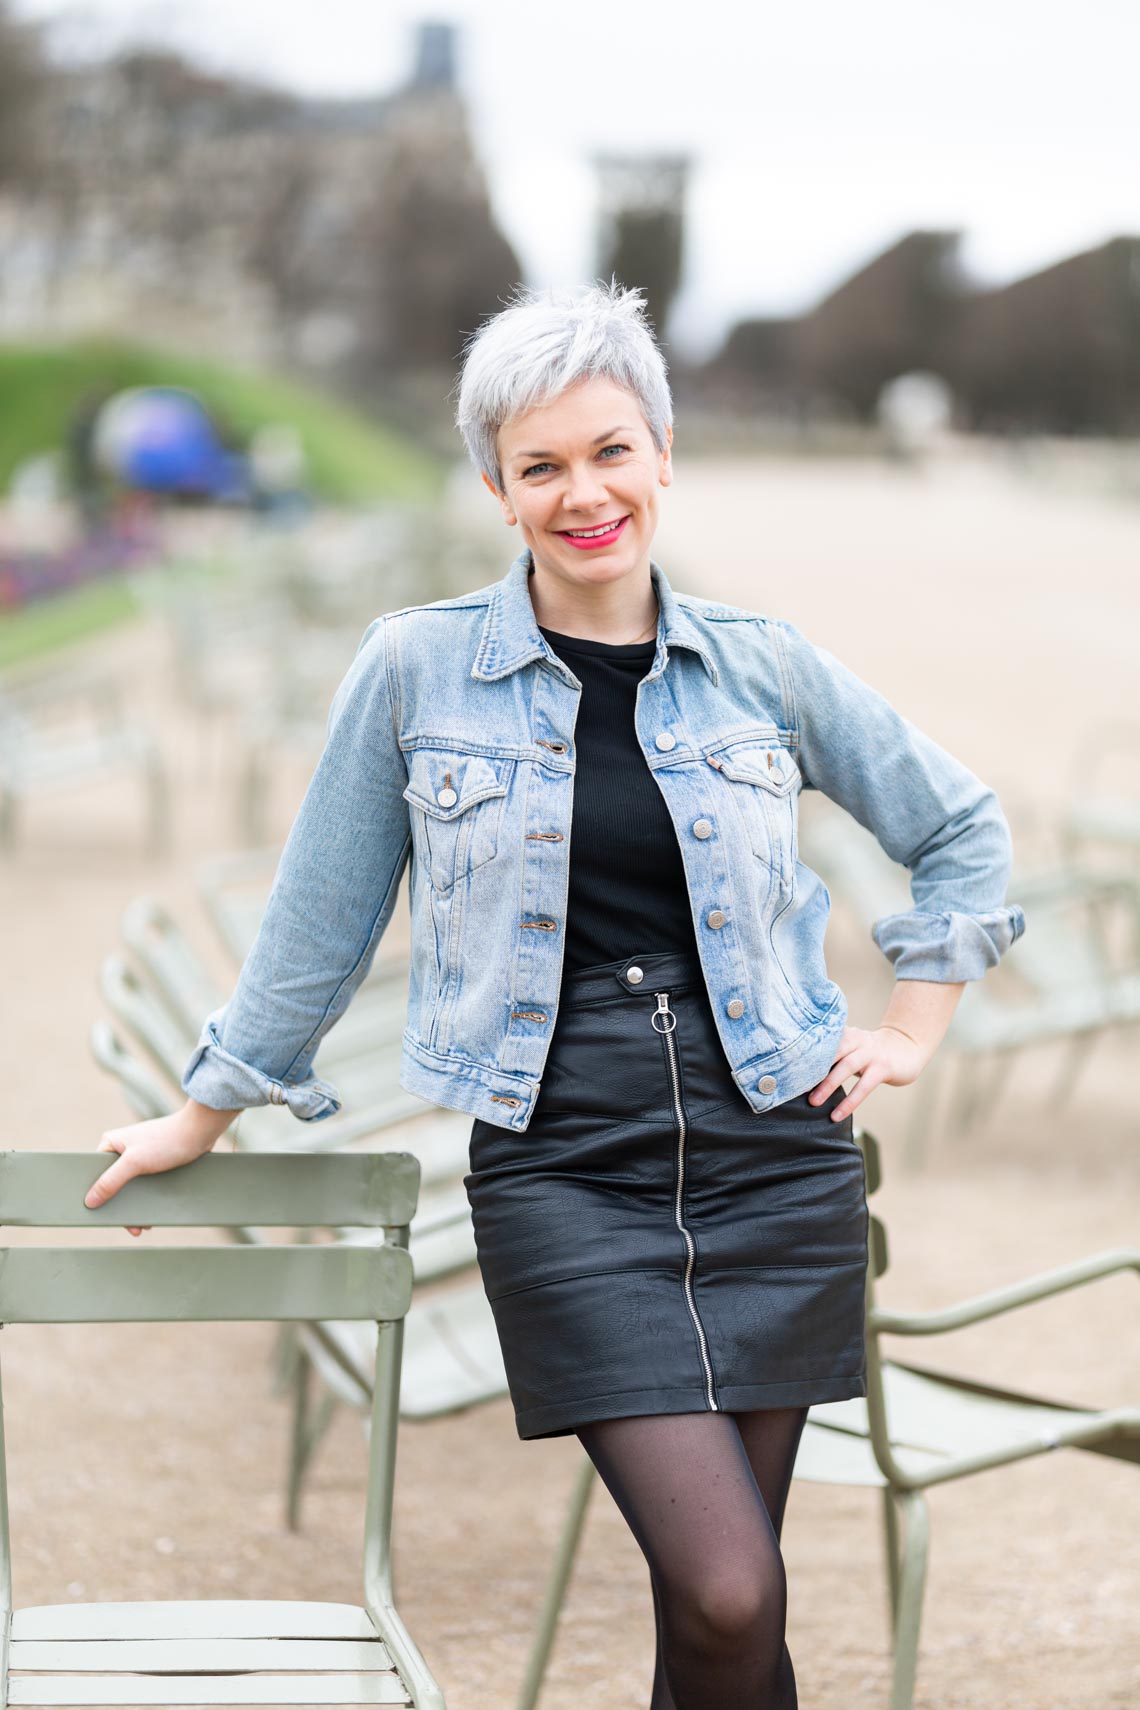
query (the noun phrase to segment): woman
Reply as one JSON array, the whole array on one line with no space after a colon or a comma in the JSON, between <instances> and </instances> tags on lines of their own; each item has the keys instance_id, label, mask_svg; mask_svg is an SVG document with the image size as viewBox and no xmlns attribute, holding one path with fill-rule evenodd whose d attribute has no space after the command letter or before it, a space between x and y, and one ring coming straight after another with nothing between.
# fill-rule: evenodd
<instances>
[{"instance_id":1,"label":"woman","mask_svg":"<svg viewBox=\"0 0 1140 1710\"><path fill-rule=\"evenodd\" d=\"M412 958L401 1084L473 1116L467 1183L483 1281L494 1309L521 1438L577 1433L626 1517L649 1564L659 1638L651 1710L787 1710L796 1703L779 1536L800 1433L810 1404L866 1394L863 1327L868 1215L852 1115L876 1085L913 1082L941 1040L966 980L980 977L1025 928L1020 909L1003 905L1010 838L992 791L786 621L675 592L650 556L661 491L671 483L671 394L639 293L610 285L573 294L520 292L468 345L457 417L470 454L524 548L503 580L469 594L388 614L370 627L333 703L326 746L283 853L261 928L229 1004L209 1018L182 1082L189 1101L175 1116L108 1132L101 1146L121 1154L88 1196L100 1205L135 1173L173 1167L208 1149L241 1108L273 1100L311 1121L338 1109L335 1091L312 1074L313 1054L368 970L409 858ZM850 810L912 874L913 910L877 922L873 934L898 976L880 1025L855 1027L822 959L828 893L796 854L796 793L808 783Z\"/></svg>"}]
</instances>

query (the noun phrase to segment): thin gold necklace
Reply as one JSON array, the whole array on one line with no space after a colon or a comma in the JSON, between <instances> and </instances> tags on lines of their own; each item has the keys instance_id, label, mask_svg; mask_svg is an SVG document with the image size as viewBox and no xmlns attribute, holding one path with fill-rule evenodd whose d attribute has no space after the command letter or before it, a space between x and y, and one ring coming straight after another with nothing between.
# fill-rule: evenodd
<instances>
[{"instance_id":1,"label":"thin gold necklace","mask_svg":"<svg viewBox=\"0 0 1140 1710\"><path fill-rule=\"evenodd\" d=\"M654 617L646 630L634 638L632 642L628 642L622 645L633 645L645 639L656 632L659 613L655 613Z\"/></svg>"},{"instance_id":2,"label":"thin gold necklace","mask_svg":"<svg viewBox=\"0 0 1140 1710\"><path fill-rule=\"evenodd\" d=\"M648 626L639 635L624 643L615 643L610 645L634 645L656 633L659 615L659 609ZM548 625L545 627L554 627Z\"/></svg>"}]
</instances>

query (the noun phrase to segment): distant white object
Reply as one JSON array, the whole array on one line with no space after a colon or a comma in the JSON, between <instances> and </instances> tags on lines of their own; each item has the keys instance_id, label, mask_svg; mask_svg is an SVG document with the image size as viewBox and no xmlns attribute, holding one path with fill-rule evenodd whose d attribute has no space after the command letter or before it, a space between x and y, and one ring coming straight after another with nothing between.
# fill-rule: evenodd
<instances>
[{"instance_id":1,"label":"distant white object","mask_svg":"<svg viewBox=\"0 0 1140 1710\"><path fill-rule=\"evenodd\" d=\"M66 468L59 451L48 451L26 458L17 465L11 474L6 503L0 503L0 546L13 550L53 553L65 550L73 538L73 517L66 502L67 490Z\"/></svg>"},{"instance_id":2,"label":"distant white object","mask_svg":"<svg viewBox=\"0 0 1140 1710\"><path fill-rule=\"evenodd\" d=\"M59 451L49 451L26 458L17 465L10 476L9 497L11 505L16 511L30 515L56 507L62 502L65 491L65 472Z\"/></svg>"},{"instance_id":3,"label":"distant white object","mask_svg":"<svg viewBox=\"0 0 1140 1710\"><path fill-rule=\"evenodd\" d=\"M279 493L298 489L304 486L307 475L307 462L301 435L290 422L267 423L256 429L250 440L248 456L256 488L267 493Z\"/></svg>"},{"instance_id":4,"label":"distant white object","mask_svg":"<svg viewBox=\"0 0 1140 1710\"><path fill-rule=\"evenodd\" d=\"M939 375L925 371L912 371L887 382L880 391L877 406L878 421L886 434L892 449L903 454L914 454L930 450L950 428L953 416L953 393L948 383Z\"/></svg>"}]
</instances>

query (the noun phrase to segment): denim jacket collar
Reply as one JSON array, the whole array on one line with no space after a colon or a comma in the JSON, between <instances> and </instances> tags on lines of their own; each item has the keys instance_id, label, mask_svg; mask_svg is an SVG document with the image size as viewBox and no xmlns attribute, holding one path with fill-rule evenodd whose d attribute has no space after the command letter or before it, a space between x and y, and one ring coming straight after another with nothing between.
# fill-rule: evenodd
<instances>
[{"instance_id":1,"label":"denim jacket collar","mask_svg":"<svg viewBox=\"0 0 1140 1710\"><path fill-rule=\"evenodd\" d=\"M480 680L497 680L535 659L546 658L564 671L538 628L530 596L529 577L534 562L529 548L518 556L505 576L495 585L470 676ZM679 602L661 568L651 560L650 573L659 608L657 648L648 676L652 678L662 674L668 661L668 649L675 646L686 647L697 653L714 685L718 680L718 669L695 624Z\"/></svg>"}]
</instances>

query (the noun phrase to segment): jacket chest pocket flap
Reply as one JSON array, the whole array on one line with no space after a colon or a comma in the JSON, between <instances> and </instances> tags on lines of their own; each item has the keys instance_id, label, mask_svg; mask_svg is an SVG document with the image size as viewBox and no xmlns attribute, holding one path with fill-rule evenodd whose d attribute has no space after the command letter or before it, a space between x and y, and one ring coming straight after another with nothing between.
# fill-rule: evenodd
<instances>
[{"instance_id":1,"label":"jacket chest pocket flap","mask_svg":"<svg viewBox=\"0 0 1140 1710\"><path fill-rule=\"evenodd\" d=\"M734 798L747 823L754 853L769 864L786 880L790 878L796 859L795 794L802 781L801 773L791 753L774 741L768 743L752 740L710 756L710 763L732 785Z\"/></svg>"},{"instance_id":2,"label":"jacket chest pocket flap","mask_svg":"<svg viewBox=\"0 0 1140 1710\"><path fill-rule=\"evenodd\" d=\"M436 889L444 892L492 859L496 853L504 800L508 791L506 769L510 762L462 752L427 748L415 750L407 756L409 779L402 796L410 803L414 851Z\"/></svg>"}]
</instances>

